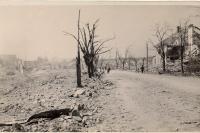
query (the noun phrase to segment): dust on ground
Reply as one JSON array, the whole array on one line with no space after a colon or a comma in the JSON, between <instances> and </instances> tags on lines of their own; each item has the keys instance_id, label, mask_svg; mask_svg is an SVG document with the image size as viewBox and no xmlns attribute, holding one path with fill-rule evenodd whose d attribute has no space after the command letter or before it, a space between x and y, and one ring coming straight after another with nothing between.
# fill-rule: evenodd
<instances>
[{"instance_id":1,"label":"dust on ground","mask_svg":"<svg viewBox=\"0 0 200 133\"><path fill-rule=\"evenodd\" d=\"M101 114L105 118L103 123L99 124L95 127L90 128L90 131L107 131L111 132L116 131L163 131L167 132L172 131L200 131L200 79L192 77L180 77L161 75L145 74L123 71L112 71L111 74L107 75L106 78L114 83L115 87L105 101L107 101Z\"/></svg>"}]
</instances>

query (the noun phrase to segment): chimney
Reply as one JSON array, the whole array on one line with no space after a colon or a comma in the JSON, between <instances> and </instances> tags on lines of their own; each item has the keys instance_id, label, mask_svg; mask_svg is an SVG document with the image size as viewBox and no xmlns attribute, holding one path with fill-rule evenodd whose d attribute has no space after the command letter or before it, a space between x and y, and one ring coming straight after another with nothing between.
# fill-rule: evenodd
<instances>
[{"instance_id":1,"label":"chimney","mask_svg":"<svg viewBox=\"0 0 200 133\"><path fill-rule=\"evenodd\" d=\"M179 33L181 28L180 26L177 26L177 33Z\"/></svg>"}]
</instances>

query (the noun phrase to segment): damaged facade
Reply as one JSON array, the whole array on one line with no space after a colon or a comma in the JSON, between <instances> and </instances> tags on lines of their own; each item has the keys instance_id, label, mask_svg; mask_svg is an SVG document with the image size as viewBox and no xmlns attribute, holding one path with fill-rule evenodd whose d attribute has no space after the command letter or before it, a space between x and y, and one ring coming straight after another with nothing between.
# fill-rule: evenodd
<instances>
[{"instance_id":1,"label":"damaged facade","mask_svg":"<svg viewBox=\"0 0 200 133\"><path fill-rule=\"evenodd\" d=\"M184 56L184 63L187 63L189 59L190 58L194 58L199 56L200 54L200 29L197 27L191 24L188 26L187 26L185 31L184 38ZM174 63L175 62L180 60L181 54L181 39L180 35L183 30L182 31L178 25L177 30L178 31L167 38L163 41L164 45L165 56L165 60L166 64ZM154 60L154 66L159 66L162 64L162 60L158 50L155 56L153 60Z\"/></svg>"}]
</instances>

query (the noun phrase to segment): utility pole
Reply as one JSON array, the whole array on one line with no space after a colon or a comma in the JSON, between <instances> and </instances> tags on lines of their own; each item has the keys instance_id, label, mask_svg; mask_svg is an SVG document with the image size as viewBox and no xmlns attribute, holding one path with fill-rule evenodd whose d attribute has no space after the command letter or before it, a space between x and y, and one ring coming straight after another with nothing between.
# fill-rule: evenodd
<instances>
[{"instance_id":1,"label":"utility pole","mask_svg":"<svg viewBox=\"0 0 200 133\"><path fill-rule=\"evenodd\" d=\"M78 37L77 44L78 42L77 46L77 50L79 51L77 51L76 66L77 80L77 87L82 87L81 80L81 68L80 53L80 45L79 34L80 30L79 32L80 28L79 26L80 20L80 11L79 9L78 20Z\"/></svg>"},{"instance_id":2,"label":"utility pole","mask_svg":"<svg viewBox=\"0 0 200 133\"><path fill-rule=\"evenodd\" d=\"M148 73L148 64L149 60L148 62L149 58L149 54L148 56L149 49L148 48L148 43L146 43L146 70Z\"/></svg>"},{"instance_id":3,"label":"utility pole","mask_svg":"<svg viewBox=\"0 0 200 133\"><path fill-rule=\"evenodd\" d=\"M182 76L184 74L183 61L183 56L184 52L183 54L184 50L185 38L185 33L186 35L185 31L186 32L185 26L183 29L180 24L180 32L181 46L181 70Z\"/></svg>"}]
</instances>

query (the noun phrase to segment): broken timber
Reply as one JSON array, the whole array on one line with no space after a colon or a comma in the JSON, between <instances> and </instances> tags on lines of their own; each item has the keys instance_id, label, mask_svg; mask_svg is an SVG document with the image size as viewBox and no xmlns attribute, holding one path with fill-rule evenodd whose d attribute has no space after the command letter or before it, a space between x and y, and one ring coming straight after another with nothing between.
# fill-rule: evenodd
<instances>
[{"instance_id":1,"label":"broken timber","mask_svg":"<svg viewBox=\"0 0 200 133\"><path fill-rule=\"evenodd\" d=\"M18 123L4 124L6 123L0 123L0 127L3 126L11 126L15 124L25 124L30 122L34 119L44 118L48 118L52 120L53 119L60 117L62 115L69 115L72 110L73 109L67 108L64 109L54 110L47 111L32 115L26 122Z\"/></svg>"}]
</instances>

